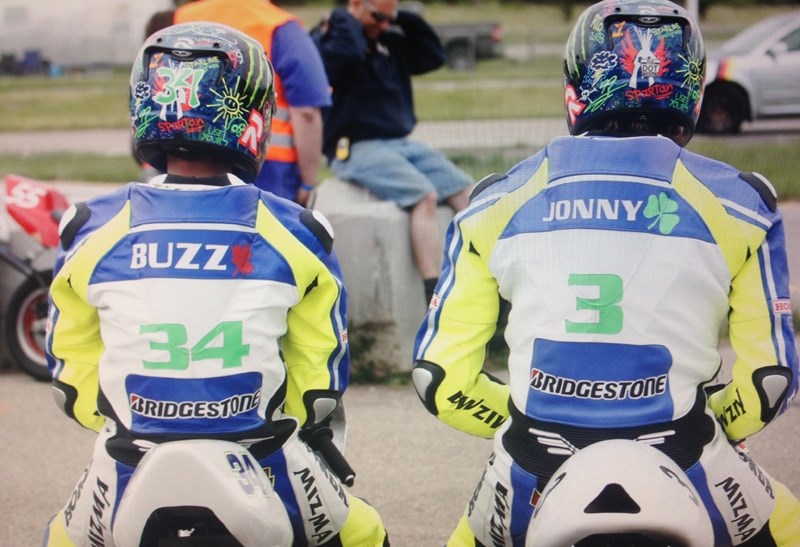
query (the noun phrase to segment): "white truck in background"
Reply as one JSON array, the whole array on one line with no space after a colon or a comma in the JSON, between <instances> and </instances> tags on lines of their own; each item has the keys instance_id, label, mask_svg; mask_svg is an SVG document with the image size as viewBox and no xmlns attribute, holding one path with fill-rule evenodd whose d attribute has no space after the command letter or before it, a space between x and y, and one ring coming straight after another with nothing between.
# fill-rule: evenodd
<instances>
[{"instance_id":1,"label":"white truck in background","mask_svg":"<svg viewBox=\"0 0 800 547\"><path fill-rule=\"evenodd\" d=\"M130 65L144 39L145 25L154 12L174 8L172 0L3 0L0 4L0 74L40 73L55 69L67 71Z\"/></svg>"}]
</instances>

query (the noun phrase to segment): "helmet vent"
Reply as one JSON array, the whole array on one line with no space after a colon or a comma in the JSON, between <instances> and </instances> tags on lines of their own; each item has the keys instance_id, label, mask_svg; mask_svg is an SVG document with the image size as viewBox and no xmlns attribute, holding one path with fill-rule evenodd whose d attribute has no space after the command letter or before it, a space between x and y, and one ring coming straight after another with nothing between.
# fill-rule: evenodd
<instances>
[{"instance_id":1,"label":"helmet vent","mask_svg":"<svg viewBox=\"0 0 800 547\"><path fill-rule=\"evenodd\" d=\"M603 513L619 513L636 514L642 511L640 507L620 484L616 483L609 483L604 488L593 501L588 504L584 510L586 514Z\"/></svg>"}]
</instances>

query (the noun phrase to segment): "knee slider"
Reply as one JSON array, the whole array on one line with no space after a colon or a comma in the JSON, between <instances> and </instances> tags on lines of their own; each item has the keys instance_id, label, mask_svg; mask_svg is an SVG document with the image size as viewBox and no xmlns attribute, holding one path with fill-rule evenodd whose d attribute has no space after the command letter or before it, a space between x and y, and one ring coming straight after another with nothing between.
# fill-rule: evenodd
<instances>
[{"instance_id":1,"label":"knee slider","mask_svg":"<svg viewBox=\"0 0 800 547\"><path fill-rule=\"evenodd\" d=\"M435 394L444 378L445 374L444 370L438 365L434 363L422 360L416 360L412 372L412 381L418 395L426 409L433 415L438 415L438 411L435 401Z\"/></svg>"},{"instance_id":2,"label":"knee slider","mask_svg":"<svg viewBox=\"0 0 800 547\"><path fill-rule=\"evenodd\" d=\"M768 423L776 416L787 396L793 379L793 373L790 369L780 366L769 366L760 368L753 372L752 380L759 397L761 408L761 414L760 418L762 422Z\"/></svg>"}]
</instances>

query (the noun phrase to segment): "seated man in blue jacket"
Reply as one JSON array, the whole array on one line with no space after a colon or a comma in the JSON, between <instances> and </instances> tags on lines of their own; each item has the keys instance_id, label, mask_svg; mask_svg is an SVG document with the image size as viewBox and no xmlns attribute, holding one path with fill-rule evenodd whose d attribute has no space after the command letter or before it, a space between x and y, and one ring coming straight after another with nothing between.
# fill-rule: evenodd
<instances>
[{"instance_id":1,"label":"seated man in blue jacket","mask_svg":"<svg viewBox=\"0 0 800 547\"><path fill-rule=\"evenodd\" d=\"M428 303L440 273L440 239L436 218L437 205L444 200L457 212L467 205L472 179L439 152L422 143L407 138L416 124L412 92L411 76L432 71L444 65L445 53L436 33L422 17L412 12L397 10L397 0L349 0L348 5L334 10L326 21L311 32L319 48L332 88L332 106L324 115L323 150L335 175L366 188L382 199L392 201L410 213L410 235L416 265L424 281Z\"/></svg>"}]
</instances>

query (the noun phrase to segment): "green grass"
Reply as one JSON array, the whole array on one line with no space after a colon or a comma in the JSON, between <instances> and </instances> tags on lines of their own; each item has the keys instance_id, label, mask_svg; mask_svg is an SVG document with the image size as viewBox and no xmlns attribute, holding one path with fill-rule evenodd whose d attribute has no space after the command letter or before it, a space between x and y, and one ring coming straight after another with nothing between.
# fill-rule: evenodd
<instances>
[{"instance_id":1,"label":"green grass","mask_svg":"<svg viewBox=\"0 0 800 547\"><path fill-rule=\"evenodd\" d=\"M23 156L0 154L0 174L13 173L40 180L73 180L93 182L127 182L140 179L140 171L138 166L131 156L108 156L97 154L47 153Z\"/></svg>"},{"instance_id":2,"label":"green grass","mask_svg":"<svg viewBox=\"0 0 800 547\"><path fill-rule=\"evenodd\" d=\"M781 200L800 200L800 181L796 175L800 166L800 158L798 154L800 147L800 137L794 138L783 143L774 143L754 144L750 139L697 137L686 147L691 151L723 161L741 170L755 171L767 177L774 186Z\"/></svg>"},{"instance_id":3,"label":"green grass","mask_svg":"<svg viewBox=\"0 0 800 547\"><path fill-rule=\"evenodd\" d=\"M445 69L415 79L415 99L419 120L488 119L492 118L533 117L560 115L562 109L560 65L560 58L543 56L530 61L518 62L503 59L481 62L475 72L462 72ZM70 75L55 79L44 77L0 77L0 131L60 130L128 127L128 74L120 69L95 75Z\"/></svg>"},{"instance_id":4,"label":"green grass","mask_svg":"<svg viewBox=\"0 0 800 547\"><path fill-rule=\"evenodd\" d=\"M561 88L538 88L529 88L486 89L478 88L461 89L450 91L428 91L423 100L418 100L417 113L418 119L428 121L446 121L454 119L497 119L559 117L563 117L562 94Z\"/></svg>"},{"instance_id":5,"label":"green grass","mask_svg":"<svg viewBox=\"0 0 800 547\"><path fill-rule=\"evenodd\" d=\"M800 200L800 180L794 175L800 171L800 156L797 152L800 148L800 137L793 138L783 143L754 143L749 139L706 137L698 136L686 147L692 151L725 162L740 170L755 171L767 177L775 187L781 200ZM518 148L505 150L487 149L455 153L450 156L453 161L477 180L491 173L502 173L535 151Z\"/></svg>"},{"instance_id":6,"label":"green grass","mask_svg":"<svg viewBox=\"0 0 800 547\"><path fill-rule=\"evenodd\" d=\"M40 130L58 130L92 128L123 128L129 125L128 104L128 71L119 70L90 75L70 75L60 78L49 78L44 76L0 77L0 96L4 97L0 104L0 131Z\"/></svg>"},{"instance_id":7,"label":"green grass","mask_svg":"<svg viewBox=\"0 0 800 547\"><path fill-rule=\"evenodd\" d=\"M773 184L782 200L800 200L800 181L794 174L800 172L800 137L778 144L773 143L755 144L748 140L738 143L736 138L730 139L697 137L687 146L690 150L728 163L739 169L758 172L766 176ZM130 156L106 156L95 154L80 154L59 153L22 156L0 154L0 173L16 173L42 180L69 180L123 182L139 179L140 173L137 165ZM504 150L488 149L454 152L449 157L476 181L491 173L502 173L535 151L522 148L513 148ZM320 174L320 181L330 177L332 173L325 167Z\"/></svg>"}]
</instances>

